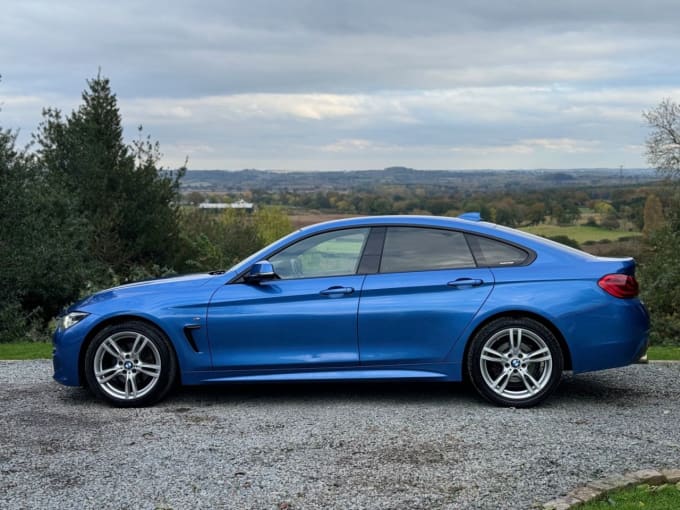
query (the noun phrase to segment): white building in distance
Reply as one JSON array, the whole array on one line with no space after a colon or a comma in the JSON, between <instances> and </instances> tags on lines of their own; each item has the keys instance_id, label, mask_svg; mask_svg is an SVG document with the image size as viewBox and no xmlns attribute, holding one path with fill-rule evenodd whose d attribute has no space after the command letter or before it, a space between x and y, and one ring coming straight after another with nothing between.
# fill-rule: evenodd
<instances>
[{"instance_id":1,"label":"white building in distance","mask_svg":"<svg viewBox=\"0 0 680 510\"><path fill-rule=\"evenodd\" d=\"M200 209L210 209L214 210L227 209L237 209L254 210L254 204L246 201L240 198L238 201L230 203L216 203L204 202L199 204L198 207Z\"/></svg>"}]
</instances>

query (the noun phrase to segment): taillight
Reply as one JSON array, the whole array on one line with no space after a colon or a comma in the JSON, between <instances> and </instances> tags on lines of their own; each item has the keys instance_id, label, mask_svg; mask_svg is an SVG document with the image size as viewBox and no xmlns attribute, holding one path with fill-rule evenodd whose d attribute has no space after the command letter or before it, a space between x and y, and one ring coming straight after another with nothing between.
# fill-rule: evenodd
<instances>
[{"instance_id":1,"label":"taillight","mask_svg":"<svg viewBox=\"0 0 680 510\"><path fill-rule=\"evenodd\" d=\"M611 274L603 276L598 282L598 285L604 290L611 295L618 298L633 298L637 296L639 292L639 286L634 276L623 274Z\"/></svg>"}]
</instances>

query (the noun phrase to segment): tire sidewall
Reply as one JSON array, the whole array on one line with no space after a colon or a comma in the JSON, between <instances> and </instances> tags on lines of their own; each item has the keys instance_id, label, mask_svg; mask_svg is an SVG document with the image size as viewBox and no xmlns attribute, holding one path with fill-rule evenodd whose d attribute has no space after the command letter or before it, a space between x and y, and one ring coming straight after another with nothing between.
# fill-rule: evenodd
<instances>
[{"instance_id":1,"label":"tire sidewall","mask_svg":"<svg viewBox=\"0 0 680 510\"><path fill-rule=\"evenodd\" d=\"M162 399L172 387L176 379L177 369L176 359L173 350L165 336L155 328L143 322L135 321L122 323L108 326L98 332L88 346L84 359L84 372L87 385L92 392L99 398L119 407L140 407L150 405ZM113 335L122 332L130 332L142 334L154 344L160 356L161 370L159 378L154 387L148 393L137 399L127 400L118 399L105 392L100 386L96 379L94 372L94 361L97 350L106 339Z\"/></svg>"},{"instance_id":2,"label":"tire sidewall","mask_svg":"<svg viewBox=\"0 0 680 510\"><path fill-rule=\"evenodd\" d=\"M485 326L475 334L467 356L467 373L471 382L479 394L494 404L506 407L531 407L541 403L556 389L561 379L563 368L563 354L559 343L552 331L536 320L528 318L513 318L508 317L495 320ZM510 328L520 328L531 331L542 339L550 351L552 358L552 369L548 383L536 394L526 399L511 399L503 397L492 390L484 380L481 372L480 363L481 352L488 339L498 332Z\"/></svg>"}]
</instances>

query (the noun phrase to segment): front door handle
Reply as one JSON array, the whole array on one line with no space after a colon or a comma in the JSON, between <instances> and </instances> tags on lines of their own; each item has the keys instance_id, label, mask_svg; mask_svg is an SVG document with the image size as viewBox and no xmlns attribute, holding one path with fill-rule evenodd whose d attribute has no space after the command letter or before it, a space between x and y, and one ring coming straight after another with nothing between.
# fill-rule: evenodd
<instances>
[{"instance_id":1,"label":"front door handle","mask_svg":"<svg viewBox=\"0 0 680 510\"><path fill-rule=\"evenodd\" d=\"M333 286L329 288L321 291L320 294L325 295L343 295L350 294L354 292L354 288L350 287L337 286Z\"/></svg>"},{"instance_id":2,"label":"front door handle","mask_svg":"<svg viewBox=\"0 0 680 510\"><path fill-rule=\"evenodd\" d=\"M448 286L457 288L470 286L475 287L482 285L485 282L481 279L463 278L458 278L457 280L451 281L447 283Z\"/></svg>"}]
</instances>

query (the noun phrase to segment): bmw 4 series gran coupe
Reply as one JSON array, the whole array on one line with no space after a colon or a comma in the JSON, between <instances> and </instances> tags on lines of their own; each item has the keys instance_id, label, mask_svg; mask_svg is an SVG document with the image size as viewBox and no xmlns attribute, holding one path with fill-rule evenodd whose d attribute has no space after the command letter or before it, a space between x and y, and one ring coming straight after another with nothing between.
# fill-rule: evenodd
<instances>
[{"instance_id":1,"label":"bmw 4 series gran coupe","mask_svg":"<svg viewBox=\"0 0 680 510\"><path fill-rule=\"evenodd\" d=\"M600 258L539 237L479 220L475 212L456 218L408 216L363 217L327 222L303 228L268 246L228 270L135 283L99 292L71 306L61 318L54 336L54 379L67 386L87 385L101 398L117 406L149 406L164 397L176 383L190 385L253 381L404 380L459 381L467 377L479 393L494 404L527 408L544 400L559 383L563 371L585 372L629 365L646 353L649 317L639 298L633 258Z\"/></svg>"}]
</instances>

